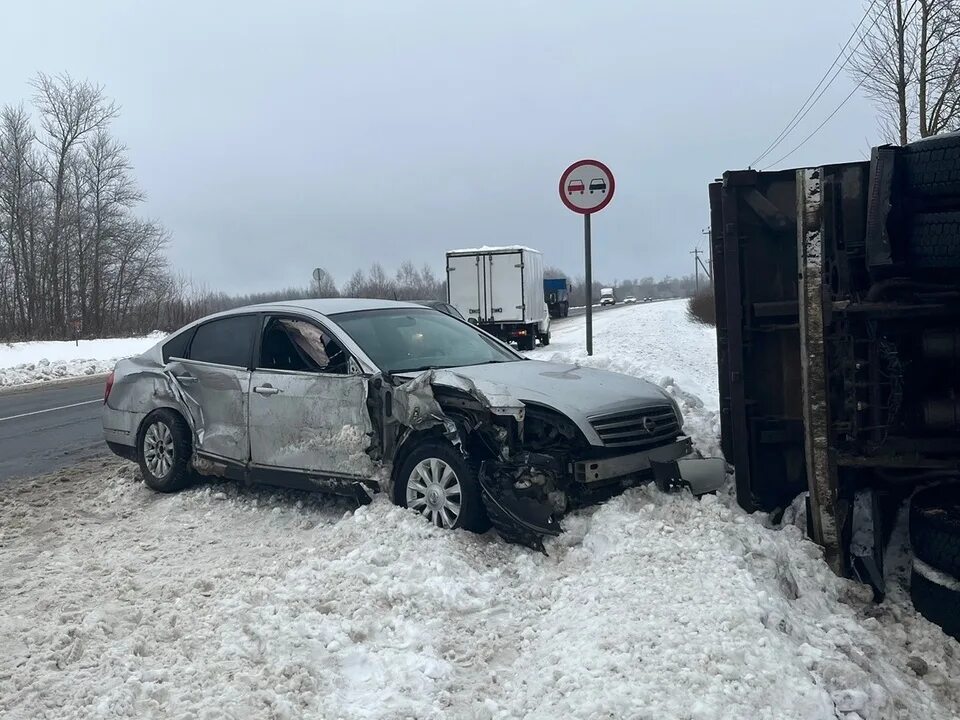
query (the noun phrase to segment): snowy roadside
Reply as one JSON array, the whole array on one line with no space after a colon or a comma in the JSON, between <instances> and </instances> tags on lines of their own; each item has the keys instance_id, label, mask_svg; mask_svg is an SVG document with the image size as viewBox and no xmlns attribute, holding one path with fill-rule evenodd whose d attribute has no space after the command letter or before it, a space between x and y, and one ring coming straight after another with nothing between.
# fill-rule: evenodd
<instances>
[{"instance_id":1,"label":"snowy roadside","mask_svg":"<svg viewBox=\"0 0 960 720\"><path fill-rule=\"evenodd\" d=\"M161 332L155 332L143 337L82 340L77 343L70 341L35 341L11 343L0 343L0 388L108 373L119 359L142 353L166 335Z\"/></svg>"},{"instance_id":2,"label":"snowy roadside","mask_svg":"<svg viewBox=\"0 0 960 720\"><path fill-rule=\"evenodd\" d=\"M956 718L960 713L960 647L897 598L875 607L865 587L835 577L797 528L769 529L762 517L745 515L728 495L697 500L644 487L563 520L567 532L547 544L548 556L503 543L495 536L442 531L383 499L356 511L345 501L300 493L242 489L229 483L211 483L167 497L146 491L131 465L109 460L32 482L0 499L0 716L14 718L134 717L275 718L753 718L790 719ZM688 327L680 304L658 303L612 313L597 328L596 355L584 363L651 376L687 398L688 426L701 448L712 447L710 413L716 413L714 356L702 328ZM540 354L578 359L583 327L570 322Z\"/></svg>"}]
</instances>

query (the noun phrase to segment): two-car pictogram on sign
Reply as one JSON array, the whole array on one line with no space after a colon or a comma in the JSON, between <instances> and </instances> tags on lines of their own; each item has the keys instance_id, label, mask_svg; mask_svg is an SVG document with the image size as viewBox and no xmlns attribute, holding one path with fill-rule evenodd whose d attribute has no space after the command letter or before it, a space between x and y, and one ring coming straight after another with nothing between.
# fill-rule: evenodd
<instances>
[{"instance_id":1,"label":"two-car pictogram on sign","mask_svg":"<svg viewBox=\"0 0 960 720\"><path fill-rule=\"evenodd\" d=\"M561 199L570 210L582 214L591 214L603 209L610 201L614 193L615 185L612 173L603 163L593 160L582 160L573 164L562 174L559 189Z\"/></svg>"}]
</instances>

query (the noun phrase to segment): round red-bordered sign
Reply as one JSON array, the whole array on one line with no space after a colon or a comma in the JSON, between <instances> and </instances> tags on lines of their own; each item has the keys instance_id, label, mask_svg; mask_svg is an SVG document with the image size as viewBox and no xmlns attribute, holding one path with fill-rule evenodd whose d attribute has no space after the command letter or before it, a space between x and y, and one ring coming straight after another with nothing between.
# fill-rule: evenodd
<instances>
[{"instance_id":1,"label":"round red-bordered sign","mask_svg":"<svg viewBox=\"0 0 960 720\"><path fill-rule=\"evenodd\" d=\"M615 182L613 174L605 164L595 160L586 159L578 161L567 168L561 176L559 190L561 199L568 209L581 214L590 214L598 212L607 206L613 197L615 189Z\"/></svg>"}]
</instances>

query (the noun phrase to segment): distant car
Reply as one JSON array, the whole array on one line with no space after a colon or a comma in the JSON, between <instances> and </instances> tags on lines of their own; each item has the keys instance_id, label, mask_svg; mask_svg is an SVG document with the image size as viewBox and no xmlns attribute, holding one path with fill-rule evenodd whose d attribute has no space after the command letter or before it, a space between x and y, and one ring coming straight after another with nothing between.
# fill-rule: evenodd
<instances>
[{"instance_id":1,"label":"distant car","mask_svg":"<svg viewBox=\"0 0 960 720\"><path fill-rule=\"evenodd\" d=\"M575 179L570 181L567 188L568 194L572 194L576 192L583 194L585 190L585 186L582 180Z\"/></svg>"},{"instance_id":2,"label":"distant car","mask_svg":"<svg viewBox=\"0 0 960 720\"><path fill-rule=\"evenodd\" d=\"M630 304L638 302L636 297L631 295L632 296L628 296L624 299L624 303Z\"/></svg>"},{"instance_id":3,"label":"distant car","mask_svg":"<svg viewBox=\"0 0 960 720\"><path fill-rule=\"evenodd\" d=\"M643 301L644 302L650 302L652 301L652 297L648 296L646 296Z\"/></svg>"},{"instance_id":4,"label":"distant car","mask_svg":"<svg viewBox=\"0 0 960 720\"><path fill-rule=\"evenodd\" d=\"M589 186L589 190L592 195L596 191L600 191L601 193L605 193L607 188L607 184L603 178L595 178L590 181Z\"/></svg>"},{"instance_id":5,"label":"distant car","mask_svg":"<svg viewBox=\"0 0 960 720\"><path fill-rule=\"evenodd\" d=\"M467 321L456 308L447 302L435 300L424 300L422 301L413 301L417 304L437 310L457 319Z\"/></svg>"}]
</instances>

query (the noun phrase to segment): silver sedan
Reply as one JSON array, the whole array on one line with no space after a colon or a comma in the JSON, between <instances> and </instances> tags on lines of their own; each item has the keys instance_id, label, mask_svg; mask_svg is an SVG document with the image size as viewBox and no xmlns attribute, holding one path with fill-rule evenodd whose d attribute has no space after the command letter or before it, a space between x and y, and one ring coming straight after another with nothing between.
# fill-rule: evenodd
<instances>
[{"instance_id":1,"label":"silver sedan","mask_svg":"<svg viewBox=\"0 0 960 720\"><path fill-rule=\"evenodd\" d=\"M530 360L468 323L421 305L375 300L331 299L282 302L241 308L203 318L179 330L142 355L119 362L108 379L103 410L104 436L112 451L138 462L146 485L163 493L181 489L198 473L301 489L333 491L367 502L374 493L385 492L396 503L421 512L438 526L483 531L493 523L505 538L542 548L542 536L561 532L557 519L569 508L590 503L657 474L666 484L684 482L678 460L691 453L678 407L659 387L632 377L577 366Z\"/></svg>"}]
</instances>

